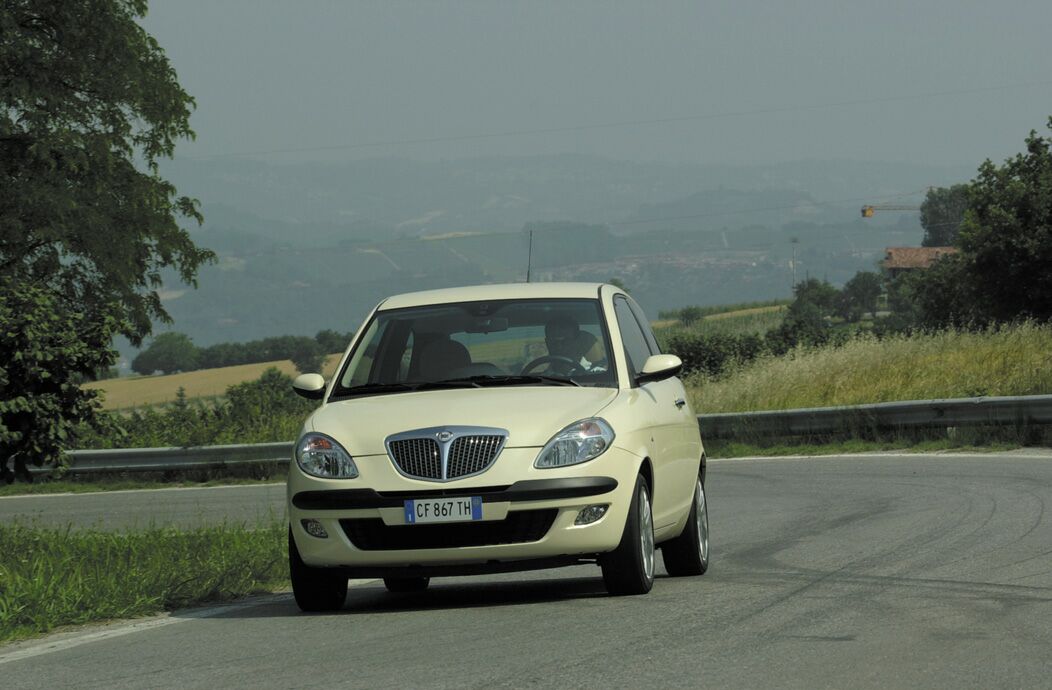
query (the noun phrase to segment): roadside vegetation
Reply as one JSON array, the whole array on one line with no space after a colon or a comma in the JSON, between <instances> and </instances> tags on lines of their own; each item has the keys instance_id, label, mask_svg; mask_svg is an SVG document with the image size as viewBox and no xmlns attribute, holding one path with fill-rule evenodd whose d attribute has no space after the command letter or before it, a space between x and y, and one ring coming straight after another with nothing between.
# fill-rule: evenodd
<instances>
[{"instance_id":1,"label":"roadside vegetation","mask_svg":"<svg viewBox=\"0 0 1052 690\"><path fill-rule=\"evenodd\" d=\"M286 524L277 522L254 529L238 526L221 526L190 530L156 529L125 533L35 528L0 524L0 643L46 633L60 626L147 615L269 591L287 586Z\"/></svg>"},{"instance_id":2,"label":"roadside vegetation","mask_svg":"<svg viewBox=\"0 0 1052 690\"><path fill-rule=\"evenodd\" d=\"M861 335L836 346L816 347L801 346L783 357L767 354L748 363L736 365L720 376L698 371L687 380L693 406L699 413L789 409L924 399L1041 394L1052 392L1052 326L1028 322L1017 325L997 326L978 331L955 330L885 336Z\"/></svg>"}]
</instances>

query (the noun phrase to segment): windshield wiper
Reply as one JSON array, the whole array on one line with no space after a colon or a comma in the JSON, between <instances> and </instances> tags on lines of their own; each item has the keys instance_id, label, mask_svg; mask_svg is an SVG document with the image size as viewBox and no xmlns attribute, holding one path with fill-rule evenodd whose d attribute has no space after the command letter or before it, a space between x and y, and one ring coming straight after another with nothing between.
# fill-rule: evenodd
<instances>
[{"instance_id":1,"label":"windshield wiper","mask_svg":"<svg viewBox=\"0 0 1052 690\"><path fill-rule=\"evenodd\" d=\"M469 379L452 379L450 380L390 383L369 383L342 389L332 396L330 400L337 400L362 395L366 395L439 389L462 388L473 388L480 387L478 383Z\"/></svg>"},{"instance_id":2,"label":"windshield wiper","mask_svg":"<svg viewBox=\"0 0 1052 690\"><path fill-rule=\"evenodd\" d=\"M339 389L335 394L330 397L330 400L336 400L361 395L380 394L384 393L403 392L416 390L416 384L398 383L368 383L346 388Z\"/></svg>"},{"instance_id":3,"label":"windshield wiper","mask_svg":"<svg viewBox=\"0 0 1052 690\"><path fill-rule=\"evenodd\" d=\"M521 385L530 384L539 384L581 387L579 383L569 378L556 377L552 376L531 374L527 375L506 375L502 376L484 375L474 376L459 380L472 382L479 386Z\"/></svg>"},{"instance_id":4,"label":"windshield wiper","mask_svg":"<svg viewBox=\"0 0 1052 690\"><path fill-rule=\"evenodd\" d=\"M474 380L474 376L469 378L454 379L426 382L420 382L416 384L414 390L444 389L449 388L475 388L480 387L480 384Z\"/></svg>"}]
</instances>

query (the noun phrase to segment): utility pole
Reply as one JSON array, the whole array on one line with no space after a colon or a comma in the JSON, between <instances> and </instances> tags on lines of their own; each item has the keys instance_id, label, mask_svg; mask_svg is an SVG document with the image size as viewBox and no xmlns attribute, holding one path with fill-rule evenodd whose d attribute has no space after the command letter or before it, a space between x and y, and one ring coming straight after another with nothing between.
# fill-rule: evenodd
<instances>
[{"instance_id":1,"label":"utility pole","mask_svg":"<svg viewBox=\"0 0 1052 690\"><path fill-rule=\"evenodd\" d=\"M794 236L790 240L792 247L792 259L791 263L792 273L792 287L794 290L797 283L796 274L796 248L800 238Z\"/></svg>"},{"instance_id":2,"label":"utility pole","mask_svg":"<svg viewBox=\"0 0 1052 690\"><path fill-rule=\"evenodd\" d=\"M526 282L530 283L532 259L533 230L529 230L529 237L528 260Z\"/></svg>"}]
</instances>

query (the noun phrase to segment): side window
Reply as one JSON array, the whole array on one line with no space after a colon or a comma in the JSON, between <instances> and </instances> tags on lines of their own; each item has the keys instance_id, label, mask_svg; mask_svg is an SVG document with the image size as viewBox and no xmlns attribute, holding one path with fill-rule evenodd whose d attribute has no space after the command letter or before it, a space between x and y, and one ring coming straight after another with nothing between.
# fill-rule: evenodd
<instances>
[{"instance_id":1,"label":"side window","mask_svg":"<svg viewBox=\"0 0 1052 690\"><path fill-rule=\"evenodd\" d=\"M620 333L631 373L638 374L651 353L649 345L626 299L617 296L614 301L614 307Z\"/></svg>"},{"instance_id":2,"label":"side window","mask_svg":"<svg viewBox=\"0 0 1052 690\"><path fill-rule=\"evenodd\" d=\"M653 333L648 320L639 305L633 300L629 299L628 303L642 330L651 354L661 354L660 348Z\"/></svg>"}]
</instances>

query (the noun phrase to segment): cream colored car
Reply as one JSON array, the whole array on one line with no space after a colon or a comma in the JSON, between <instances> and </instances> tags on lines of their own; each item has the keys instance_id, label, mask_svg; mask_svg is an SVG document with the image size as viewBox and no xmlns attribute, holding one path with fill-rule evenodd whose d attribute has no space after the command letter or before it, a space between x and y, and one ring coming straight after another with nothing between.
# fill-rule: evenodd
<instances>
[{"instance_id":1,"label":"cream colored car","mask_svg":"<svg viewBox=\"0 0 1052 690\"><path fill-rule=\"evenodd\" d=\"M343 606L349 578L381 577L392 592L423 591L432 577L513 571L587 563L599 564L608 590L615 594L647 593L653 585L657 546L669 575L700 575L707 569L709 556L704 453L697 422L677 374L683 365L677 357L660 353L646 318L631 297L612 285L542 283L446 289L395 296L378 305L355 336L330 382L315 374L301 375L293 384L300 395L325 401L305 422L288 478L290 571L296 602L304 611L330 610Z\"/></svg>"}]
</instances>

